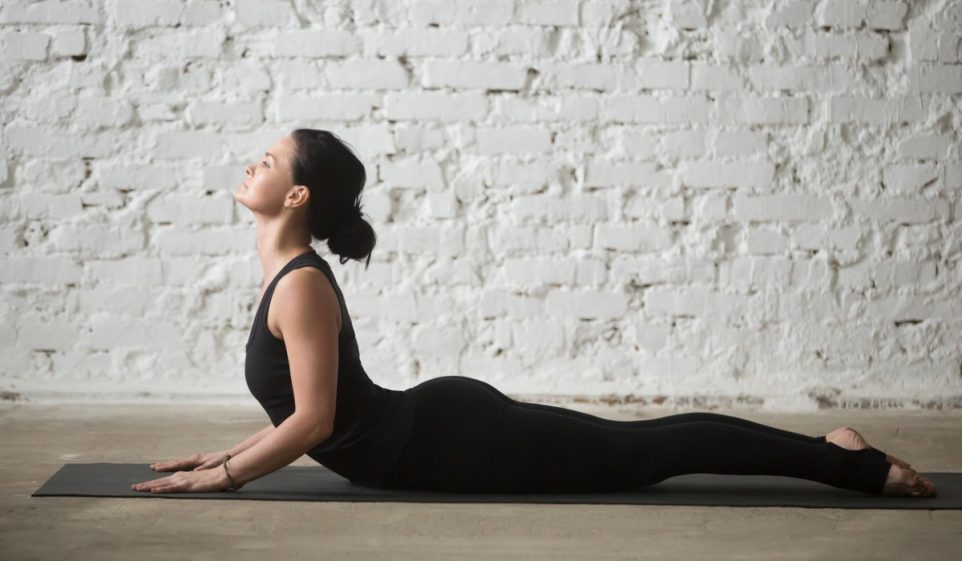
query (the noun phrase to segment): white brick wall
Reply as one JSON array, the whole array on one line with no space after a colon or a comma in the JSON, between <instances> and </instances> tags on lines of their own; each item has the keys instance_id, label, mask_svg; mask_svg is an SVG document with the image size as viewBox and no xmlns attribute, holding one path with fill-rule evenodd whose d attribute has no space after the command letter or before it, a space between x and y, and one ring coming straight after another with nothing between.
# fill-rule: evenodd
<instances>
[{"instance_id":1,"label":"white brick wall","mask_svg":"<svg viewBox=\"0 0 962 561\"><path fill-rule=\"evenodd\" d=\"M364 363L374 380L393 389L453 373L485 379L508 393L613 396L658 404L745 405L788 410L823 406L961 407L962 379L962 1L800 0L717 2L702 0L478 0L262 1L5 0L0 6L0 108L3 116L0 203L0 396L9 401L223 399L251 403L243 379L243 351L261 279L249 213L231 200L244 166L293 127L331 128L356 146L369 172L364 205L380 236L370 267L334 264L356 324Z\"/></svg>"}]
</instances>

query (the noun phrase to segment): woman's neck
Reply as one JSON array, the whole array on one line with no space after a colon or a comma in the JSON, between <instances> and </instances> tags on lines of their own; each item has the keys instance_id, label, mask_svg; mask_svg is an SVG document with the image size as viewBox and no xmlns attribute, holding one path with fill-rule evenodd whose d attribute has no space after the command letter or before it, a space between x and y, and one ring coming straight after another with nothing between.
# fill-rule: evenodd
<instances>
[{"instance_id":1,"label":"woman's neck","mask_svg":"<svg viewBox=\"0 0 962 561\"><path fill-rule=\"evenodd\" d=\"M296 227L288 221L271 221L255 215L255 235L257 250L263 271L265 284L271 279L293 258L311 249L309 242L310 236L304 231L303 227Z\"/></svg>"}]
</instances>

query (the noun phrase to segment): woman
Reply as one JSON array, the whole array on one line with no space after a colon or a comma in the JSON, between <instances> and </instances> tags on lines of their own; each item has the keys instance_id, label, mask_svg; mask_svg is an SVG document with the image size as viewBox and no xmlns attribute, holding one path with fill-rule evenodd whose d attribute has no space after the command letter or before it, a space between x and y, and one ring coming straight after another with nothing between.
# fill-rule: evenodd
<instances>
[{"instance_id":1,"label":"woman","mask_svg":"<svg viewBox=\"0 0 962 561\"><path fill-rule=\"evenodd\" d=\"M276 141L259 164L246 167L246 178L234 198L254 214L258 251L265 281L248 341L245 368L247 386L269 415L272 424L231 449L151 465L158 471L176 471L173 475L132 485L134 489L156 493L231 490L287 465L305 454L360 486L471 492L581 492L627 490L686 473L765 474L798 477L873 494L933 497L936 487L904 462L871 447L858 432L845 426L820 437L811 437L716 413L685 413L650 420L616 421L554 406L515 401L485 382L461 376L436 377L403 391L385 389L373 383L362 368L352 322L332 269L310 246L312 239L325 240L340 260L369 258L377 237L361 215L359 201L366 178L363 166L346 143L328 131L298 129Z\"/></svg>"}]
</instances>

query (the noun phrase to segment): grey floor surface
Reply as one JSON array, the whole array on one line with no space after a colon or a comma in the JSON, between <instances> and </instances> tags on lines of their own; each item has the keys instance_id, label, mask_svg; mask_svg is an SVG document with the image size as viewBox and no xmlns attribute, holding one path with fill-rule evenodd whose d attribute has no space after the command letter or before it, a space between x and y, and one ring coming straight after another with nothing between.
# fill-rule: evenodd
<instances>
[{"instance_id":1,"label":"grey floor surface","mask_svg":"<svg viewBox=\"0 0 962 561\"><path fill-rule=\"evenodd\" d=\"M268 424L262 410L228 406L56 405L0 404L0 443L4 454L0 469L0 560L161 560L332 559L439 560L462 559L628 559L691 560L898 559L958 559L962 548L962 511L696 507L684 506L279 502L267 501L187 501L29 496L64 463L110 462L145 463L230 447ZM808 415L713 409L712 410L816 436L839 426L854 426L875 446L909 461L919 471L962 471L962 411L825 411ZM700 409L677 410L561 404L567 407L614 419L643 419ZM292 465L316 465L304 456Z\"/></svg>"}]
</instances>

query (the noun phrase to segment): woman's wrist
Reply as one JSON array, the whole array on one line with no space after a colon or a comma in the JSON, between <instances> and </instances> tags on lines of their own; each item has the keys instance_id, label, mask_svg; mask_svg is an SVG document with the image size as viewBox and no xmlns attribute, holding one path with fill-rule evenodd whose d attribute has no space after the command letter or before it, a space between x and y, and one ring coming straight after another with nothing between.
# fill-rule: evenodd
<instances>
[{"instance_id":1,"label":"woman's wrist","mask_svg":"<svg viewBox=\"0 0 962 561\"><path fill-rule=\"evenodd\" d=\"M223 463L224 479L226 479L225 486L225 490L236 491L243 487L243 483L239 484L233 477L229 470L228 463L232 456L231 455L227 455Z\"/></svg>"}]
</instances>

